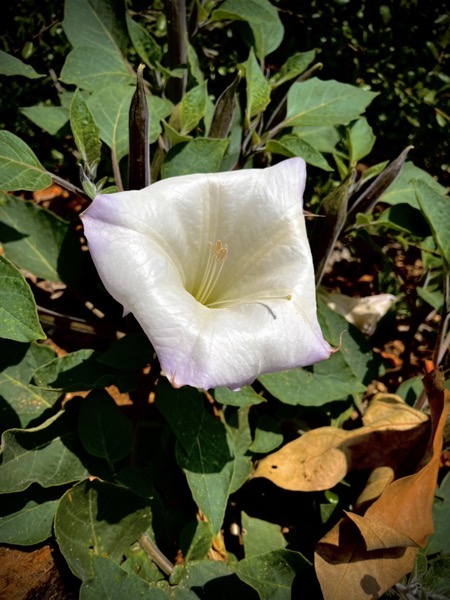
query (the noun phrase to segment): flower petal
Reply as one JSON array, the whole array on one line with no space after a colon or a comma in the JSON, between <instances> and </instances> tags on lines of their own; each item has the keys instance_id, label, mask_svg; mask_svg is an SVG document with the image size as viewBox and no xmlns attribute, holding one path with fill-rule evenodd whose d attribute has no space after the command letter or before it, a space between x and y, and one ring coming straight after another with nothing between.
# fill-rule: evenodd
<instances>
[{"instance_id":1,"label":"flower petal","mask_svg":"<svg viewBox=\"0 0 450 600\"><path fill-rule=\"evenodd\" d=\"M154 345L164 372L175 386L189 385L206 389L219 386L238 388L250 383L260 374L312 364L329 356L331 349L323 337L317 322L314 275L302 208L302 195L306 178L304 161L294 158L264 170L251 169L226 173L190 175L160 181L143 190L98 196L82 216L91 254L105 287L140 323ZM198 285L208 258L207 245L219 240L228 245L229 255L215 289L216 307L211 308L198 302L191 293Z\"/></svg>"}]
</instances>

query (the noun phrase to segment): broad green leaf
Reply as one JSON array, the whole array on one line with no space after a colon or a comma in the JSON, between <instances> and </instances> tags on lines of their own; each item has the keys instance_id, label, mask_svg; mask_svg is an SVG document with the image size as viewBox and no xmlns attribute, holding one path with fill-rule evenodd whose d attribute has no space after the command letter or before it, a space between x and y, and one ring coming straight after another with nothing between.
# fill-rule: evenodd
<instances>
[{"instance_id":1,"label":"broad green leaf","mask_svg":"<svg viewBox=\"0 0 450 600\"><path fill-rule=\"evenodd\" d=\"M271 140L267 143L266 148L267 151L289 157L299 156L304 159L307 163L327 171L334 171L320 152L319 152L306 141L293 134L289 134L277 140Z\"/></svg>"},{"instance_id":2,"label":"broad green leaf","mask_svg":"<svg viewBox=\"0 0 450 600\"><path fill-rule=\"evenodd\" d=\"M186 588L170 587L167 582L149 583L137 575L127 572L112 560L101 556L93 555L91 559L91 574L89 579L84 580L80 590L80 600L122 600L130 598L134 600L198 600L198 595Z\"/></svg>"},{"instance_id":3,"label":"broad green leaf","mask_svg":"<svg viewBox=\"0 0 450 600\"><path fill-rule=\"evenodd\" d=\"M9 131L3 130L0 133L0 191L28 190L33 191L48 187L52 182L51 177L40 163L34 153L25 142Z\"/></svg>"},{"instance_id":4,"label":"broad green leaf","mask_svg":"<svg viewBox=\"0 0 450 600\"><path fill-rule=\"evenodd\" d=\"M386 208L374 222L366 213L358 213L356 222L366 223L368 222L375 227L381 226L384 230L387 228L402 232L406 232L415 236L420 237L426 236L429 232L427 225L418 210L413 208L409 205L394 205Z\"/></svg>"},{"instance_id":5,"label":"broad green leaf","mask_svg":"<svg viewBox=\"0 0 450 600\"><path fill-rule=\"evenodd\" d=\"M447 266L447 273L450 269L450 198L440 194L432 187L422 180L413 181L415 187L417 198L420 208L428 223L432 232L434 239Z\"/></svg>"},{"instance_id":6,"label":"broad green leaf","mask_svg":"<svg viewBox=\"0 0 450 600\"><path fill-rule=\"evenodd\" d=\"M228 140L201 138L196 138L189 142L179 144L170 150L162 167L162 174L163 178L196 173L209 173L218 171L228 146Z\"/></svg>"},{"instance_id":7,"label":"broad green leaf","mask_svg":"<svg viewBox=\"0 0 450 600\"><path fill-rule=\"evenodd\" d=\"M104 390L98 390L90 393L81 404L78 421L80 439L86 451L93 456L106 459L111 464L127 456L131 451L133 440L133 433L131 421L123 414L111 396Z\"/></svg>"},{"instance_id":8,"label":"broad green leaf","mask_svg":"<svg viewBox=\"0 0 450 600\"><path fill-rule=\"evenodd\" d=\"M86 46L119 54L121 50L126 50L128 43L128 38L126 33L125 14L122 3L108 0L65 0L64 7L64 13L63 28L66 35L73 47Z\"/></svg>"},{"instance_id":9,"label":"broad green leaf","mask_svg":"<svg viewBox=\"0 0 450 600\"><path fill-rule=\"evenodd\" d=\"M333 80L323 81L315 78L302 82L294 83L289 90L287 98L287 114L282 126L307 126L342 125L347 124L351 121L357 119L377 94L351 85L338 82Z\"/></svg>"},{"instance_id":10,"label":"broad green leaf","mask_svg":"<svg viewBox=\"0 0 450 600\"><path fill-rule=\"evenodd\" d=\"M36 305L30 287L18 269L5 258L0 255L0 337L6 338L21 342L28 342L47 338L39 322Z\"/></svg>"},{"instance_id":11,"label":"broad green leaf","mask_svg":"<svg viewBox=\"0 0 450 600\"><path fill-rule=\"evenodd\" d=\"M364 382L372 379L371 364L373 358L363 337L339 315L320 302L319 307L319 318L324 336L333 345L338 346L342 334L342 346L337 352L331 355L329 359L306 369L296 369L260 376L260 380L266 389L278 399L284 403L293 405L318 406L337 400L344 400L350 395L364 392L366 388Z\"/></svg>"},{"instance_id":12,"label":"broad green leaf","mask_svg":"<svg viewBox=\"0 0 450 600\"><path fill-rule=\"evenodd\" d=\"M240 489L248 479L253 469L253 465L248 451L252 441L252 437L249 422L249 416L250 406L235 409L234 407L225 407L224 413L225 417L227 430L231 443L232 453L234 457L232 480L230 486L230 495Z\"/></svg>"},{"instance_id":13,"label":"broad green leaf","mask_svg":"<svg viewBox=\"0 0 450 600\"><path fill-rule=\"evenodd\" d=\"M20 492L28 488L31 484L36 483L45 488L65 484L85 478L88 474L80 456L82 450L76 431L76 413L77 407L72 400L64 409L38 427L26 430L20 429L12 429L3 433L0 451L0 493Z\"/></svg>"},{"instance_id":14,"label":"broad green leaf","mask_svg":"<svg viewBox=\"0 0 450 600\"><path fill-rule=\"evenodd\" d=\"M92 574L91 559L92 555L103 556L119 563L128 547L137 540L151 525L151 512L147 500L122 487L96 479L81 481L65 493L60 500L55 517L55 535L63 555L74 574L84 580L88 579Z\"/></svg>"},{"instance_id":15,"label":"broad green leaf","mask_svg":"<svg viewBox=\"0 0 450 600\"><path fill-rule=\"evenodd\" d=\"M19 59L1 50L0 51L0 75L13 76L22 76L33 79L44 77L45 75L37 73L33 67L25 63Z\"/></svg>"},{"instance_id":16,"label":"broad green leaf","mask_svg":"<svg viewBox=\"0 0 450 600\"><path fill-rule=\"evenodd\" d=\"M419 396L423 390L422 374L403 381L397 389L395 393L401 397L408 405L413 406L416 400Z\"/></svg>"},{"instance_id":17,"label":"broad green leaf","mask_svg":"<svg viewBox=\"0 0 450 600\"><path fill-rule=\"evenodd\" d=\"M162 50L158 44L147 30L127 15L126 18L126 22L129 34L133 45L141 60L150 67L154 67L158 61L160 61L162 57Z\"/></svg>"},{"instance_id":18,"label":"broad green leaf","mask_svg":"<svg viewBox=\"0 0 450 600\"><path fill-rule=\"evenodd\" d=\"M260 395L255 392L253 388L249 386L244 386L240 391L232 391L225 387L216 388L214 393L216 401L222 404L240 407L256 405L266 401L261 395Z\"/></svg>"},{"instance_id":19,"label":"broad green leaf","mask_svg":"<svg viewBox=\"0 0 450 600\"><path fill-rule=\"evenodd\" d=\"M298 52L291 55L278 71L271 77L270 83L274 88L285 82L297 77L304 72L314 59L316 54L316 50L312 50L307 52Z\"/></svg>"},{"instance_id":20,"label":"broad green leaf","mask_svg":"<svg viewBox=\"0 0 450 600\"><path fill-rule=\"evenodd\" d=\"M183 553L183 557L187 561L201 560L206 559L207 555L211 548L213 541L213 536L211 528L209 524L203 521L195 521L187 524L183 530L180 537L180 547Z\"/></svg>"},{"instance_id":21,"label":"broad green leaf","mask_svg":"<svg viewBox=\"0 0 450 600\"><path fill-rule=\"evenodd\" d=\"M133 87L121 85L121 86L108 87L95 92L88 100L87 103L95 122L99 128L101 138L108 146L118 161L128 154L128 146L129 142L128 127L129 112L131 101L134 91Z\"/></svg>"},{"instance_id":22,"label":"broad green leaf","mask_svg":"<svg viewBox=\"0 0 450 600\"><path fill-rule=\"evenodd\" d=\"M225 0L218 9L213 12L211 19L213 21L226 19L247 21L252 31L255 40L256 54L260 60L264 60L264 57L277 49L283 38L284 32L284 28L278 15L277 9L267 0Z\"/></svg>"},{"instance_id":23,"label":"broad green leaf","mask_svg":"<svg viewBox=\"0 0 450 600\"><path fill-rule=\"evenodd\" d=\"M241 512L244 549L246 558L284 548L287 544L286 540L281 532L281 529L279 525L248 516L245 512Z\"/></svg>"},{"instance_id":24,"label":"broad green leaf","mask_svg":"<svg viewBox=\"0 0 450 600\"><path fill-rule=\"evenodd\" d=\"M255 427L254 439L249 449L253 452L264 454L272 451L279 447L283 442L284 439L277 421L269 415L262 415L258 420Z\"/></svg>"},{"instance_id":25,"label":"broad green leaf","mask_svg":"<svg viewBox=\"0 0 450 600\"><path fill-rule=\"evenodd\" d=\"M151 144L156 141L162 130L161 121L173 112L173 103L167 99L152 95L148 97L150 120L149 140Z\"/></svg>"},{"instance_id":26,"label":"broad green leaf","mask_svg":"<svg viewBox=\"0 0 450 600\"><path fill-rule=\"evenodd\" d=\"M36 384L43 388L64 391L80 391L103 388L112 385L116 385L122 393L135 388L136 382L136 377L125 372L113 369L97 361L100 353L88 349L82 349L54 359L47 364L37 369L33 376Z\"/></svg>"},{"instance_id":27,"label":"broad green leaf","mask_svg":"<svg viewBox=\"0 0 450 600\"><path fill-rule=\"evenodd\" d=\"M291 588L295 577L301 577L301 572L306 571L310 568L310 564L300 553L283 549L280 549L269 552L249 557L242 560L232 566L239 578L252 587L259 593L261 599L280 600L286 600L291 597L292 592Z\"/></svg>"},{"instance_id":28,"label":"broad green leaf","mask_svg":"<svg viewBox=\"0 0 450 600\"><path fill-rule=\"evenodd\" d=\"M74 84L80 88L94 92L103 88L116 86L120 87L127 84L131 84L135 83L135 78L130 72L120 56L106 49L93 46L80 46L72 50L67 57L60 75L60 79L67 84Z\"/></svg>"},{"instance_id":29,"label":"broad green leaf","mask_svg":"<svg viewBox=\"0 0 450 600\"><path fill-rule=\"evenodd\" d=\"M207 92L207 86L206 81L190 90L184 95L179 106L178 117L180 125L180 135L186 135L189 133L199 124L200 120L204 117L206 108Z\"/></svg>"},{"instance_id":30,"label":"broad green leaf","mask_svg":"<svg viewBox=\"0 0 450 600\"><path fill-rule=\"evenodd\" d=\"M3 245L6 257L18 266L29 271L40 278L76 285L80 274L82 253L78 238L67 222L32 202L27 202L13 195L0 194L0 241Z\"/></svg>"},{"instance_id":31,"label":"broad green leaf","mask_svg":"<svg viewBox=\"0 0 450 600\"><path fill-rule=\"evenodd\" d=\"M421 210L416 196L416 192L411 180L422 181L434 190L435 193L442 196L446 194L446 189L442 186L429 174L425 171L417 167L411 162L406 162L403 166L400 173L397 178L387 189L379 199L380 202L384 202L393 205L404 203L408 204L412 207Z\"/></svg>"},{"instance_id":32,"label":"broad green leaf","mask_svg":"<svg viewBox=\"0 0 450 600\"><path fill-rule=\"evenodd\" d=\"M0 340L0 422L5 428L27 427L31 421L41 416L46 410L51 409L60 395L59 392L44 390L30 383L34 371L40 366L54 359L55 353L50 347L34 343L28 344Z\"/></svg>"},{"instance_id":33,"label":"broad green leaf","mask_svg":"<svg viewBox=\"0 0 450 600\"><path fill-rule=\"evenodd\" d=\"M216 536L222 525L233 473L233 458L230 452L229 442L225 426L210 415L205 408L202 394L192 388L185 388L175 391L166 381L158 385L156 396L156 404L168 422L177 439L177 461L185 474L195 502L207 518Z\"/></svg>"},{"instance_id":34,"label":"broad green leaf","mask_svg":"<svg viewBox=\"0 0 450 600\"><path fill-rule=\"evenodd\" d=\"M256 593L236 576L232 568L222 561L206 560L199 560L180 565L175 567L170 579L170 584L177 584L174 590L192 590L196 599L201 598L205 600L213 599L228 600L234 598L237 600L243 599L248 600L254 600L258 597Z\"/></svg>"},{"instance_id":35,"label":"broad green leaf","mask_svg":"<svg viewBox=\"0 0 450 600\"><path fill-rule=\"evenodd\" d=\"M15 509L8 514L3 513L0 517L0 543L25 546L34 545L44 541L52 535L53 520L57 505L58 500L47 500L40 502L30 499L23 504L22 495L12 494L7 494L6 499L2 498L2 503L11 506L13 500L16 504Z\"/></svg>"},{"instance_id":36,"label":"broad green leaf","mask_svg":"<svg viewBox=\"0 0 450 600\"><path fill-rule=\"evenodd\" d=\"M260 66L252 49L245 66L247 98L246 111L246 117L249 122L255 116L262 112L266 108L270 101L270 95L271 89L269 84L265 78Z\"/></svg>"},{"instance_id":37,"label":"broad green leaf","mask_svg":"<svg viewBox=\"0 0 450 600\"><path fill-rule=\"evenodd\" d=\"M115 369L135 370L145 367L152 359L154 352L152 345L144 333L138 332L129 334L112 344L107 351L98 356L97 360L101 363Z\"/></svg>"},{"instance_id":38,"label":"broad green leaf","mask_svg":"<svg viewBox=\"0 0 450 600\"><path fill-rule=\"evenodd\" d=\"M371 127L368 123L367 119L363 117L357 120L350 128L348 134L348 140L350 155L350 165L356 165L359 161L370 153L374 145L376 138Z\"/></svg>"},{"instance_id":39,"label":"broad green leaf","mask_svg":"<svg viewBox=\"0 0 450 600\"><path fill-rule=\"evenodd\" d=\"M334 126L301 126L293 128L293 134L294 134L310 144L314 148L319 152L332 153L336 152L336 146L339 142L341 138L337 128Z\"/></svg>"},{"instance_id":40,"label":"broad green leaf","mask_svg":"<svg viewBox=\"0 0 450 600\"><path fill-rule=\"evenodd\" d=\"M433 519L435 528L435 532L429 538L426 548L426 554L429 555L440 553L445 554L450 554L450 475L448 472L436 492L433 508Z\"/></svg>"},{"instance_id":41,"label":"broad green leaf","mask_svg":"<svg viewBox=\"0 0 450 600\"><path fill-rule=\"evenodd\" d=\"M35 124L52 135L54 135L67 123L69 116L68 110L61 106L47 106L35 105L37 106L24 107L19 110Z\"/></svg>"},{"instance_id":42,"label":"broad green leaf","mask_svg":"<svg viewBox=\"0 0 450 600\"><path fill-rule=\"evenodd\" d=\"M435 598L439 600L447 598L450 596L450 582L449 578L450 566L450 555L442 555L430 560L428 569L423 579L423 589L427 597L431 599Z\"/></svg>"},{"instance_id":43,"label":"broad green leaf","mask_svg":"<svg viewBox=\"0 0 450 600\"><path fill-rule=\"evenodd\" d=\"M70 111L70 123L75 142L82 159L86 165L91 166L97 165L100 159L101 149L101 142L99 136L99 131L87 104L78 89L73 96Z\"/></svg>"},{"instance_id":44,"label":"broad green leaf","mask_svg":"<svg viewBox=\"0 0 450 600\"><path fill-rule=\"evenodd\" d=\"M204 81L204 76L201 70L199 61L198 56L192 44L187 43L187 54L189 69L192 75L198 84L202 84Z\"/></svg>"}]
</instances>

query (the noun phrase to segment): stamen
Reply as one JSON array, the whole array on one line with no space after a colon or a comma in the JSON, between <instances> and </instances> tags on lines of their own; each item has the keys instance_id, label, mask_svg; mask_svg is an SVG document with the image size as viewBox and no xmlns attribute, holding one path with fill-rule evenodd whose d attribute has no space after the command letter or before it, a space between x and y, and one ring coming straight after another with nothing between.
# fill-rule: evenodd
<instances>
[{"instance_id":1,"label":"stamen","mask_svg":"<svg viewBox=\"0 0 450 600\"><path fill-rule=\"evenodd\" d=\"M210 306L207 301L214 289L219 278L225 262L228 256L228 246L217 239L213 252L212 242L208 242L208 258L204 274L200 285L196 295L196 298L199 303Z\"/></svg>"}]
</instances>

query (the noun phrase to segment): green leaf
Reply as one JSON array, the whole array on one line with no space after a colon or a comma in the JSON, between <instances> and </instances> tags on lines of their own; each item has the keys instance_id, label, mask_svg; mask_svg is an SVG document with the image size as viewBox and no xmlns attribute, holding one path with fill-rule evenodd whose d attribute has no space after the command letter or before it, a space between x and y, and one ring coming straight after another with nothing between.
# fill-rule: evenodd
<instances>
[{"instance_id":1,"label":"green leaf","mask_svg":"<svg viewBox=\"0 0 450 600\"><path fill-rule=\"evenodd\" d=\"M99 128L101 139L106 143L113 153L118 161L128 154L129 135L128 134L128 125L129 111L132 97L134 92L134 87L122 86L107 87L96 92L89 98L87 103L95 122Z\"/></svg>"},{"instance_id":2,"label":"green leaf","mask_svg":"<svg viewBox=\"0 0 450 600\"><path fill-rule=\"evenodd\" d=\"M3 130L0 133L0 190L4 191L27 190L33 191L48 187L52 182L51 176L46 171L28 145L15 135L9 131Z\"/></svg>"},{"instance_id":3,"label":"green leaf","mask_svg":"<svg viewBox=\"0 0 450 600\"><path fill-rule=\"evenodd\" d=\"M269 392L282 402L290 405L320 406L336 400L344 400L350 395L364 392L366 388L363 382L372 379L371 363L373 359L366 341L358 331L347 323L345 319L327 307L324 303L319 302L319 318L324 336L331 344L338 346L342 334L342 347L326 360L306 369L296 369L260 376L259 380Z\"/></svg>"},{"instance_id":4,"label":"green leaf","mask_svg":"<svg viewBox=\"0 0 450 600\"><path fill-rule=\"evenodd\" d=\"M96 479L82 481L67 491L61 498L55 517L55 535L62 553L74 574L84 580L92 576L91 555L94 555L110 558L119 564L128 547L137 540L151 526L151 512L147 500L122 487Z\"/></svg>"},{"instance_id":5,"label":"green leaf","mask_svg":"<svg viewBox=\"0 0 450 600\"><path fill-rule=\"evenodd\" d=\"M185 561L190 561L206 559L207 555L211 548L213 540L213 534L210 525L203 521L195 521L187 524L181 534L180 541L180 545Z\"/></svg>"},{"instance_id":6,"label":"green leaf","mask_svg":"<svg viewBox=\"0 0 450 600\"><path fill-rule=\"evenodd\" d=\"M293 128L293 133L309 144L319 152L332 153L336 152L336 146L339 142L341 138L337 128L333 126L302 126Z\"/></svg>"},{"instance_id":7,"label":"green leaf","mask_svg":"<svg viewBox=\"0 0 450 600\"><path fill-rule=\"evenodd\" d=\"M176 586L169 587L167 582L149 583L137 575L127 572L112 560L101 556L93 555L91 559L92 572L90 577L83 582L80 591L80 600L122 600L130 598L134 600L198 600L198 595L185 588L180 588Z\"/></svg>"},{"instance_id":8,"label":"green leaf","mask_svg":"<svg viewBox=\"0 0 450 600\"><path fill-rule=\"evenodd\" d=\"M120 87L124 85L135 83L135 79L128 69L121 56L106 49L93 46L79 46L70 52L67 57L61 72L60 79L67 84L73 84L80 88L94 92L102 88L111 87Z\"/></svg>"},{"instance_id":9,"label":"green leaf","mask_svg":"<svg viewBox=\"0 0 450 600\"><path fill-rule=\"evenodd\" d=\"M230 495L239 490L248 479L253 469L253 465L248 451L252 442L252 438L249 423L249 413L250 407L242 407L237 410L233 407L226 407L224 412L226 421L227 432L231 441L232 453L234 457L232 481L230 487Z\"/></svg>"},{"instance_id":10,"label":"green leaf","mask_svg":"<svg viewBox=\"0 0 450 600\"><path fill-rule=\"evenodd\" d=\"M112 2L108 0L65 0L64 7L64 13L63 28L66 35L73 47L87 46L100 50L106 50L118 54L127 49L128 43L125 20L125 13L121 2Z\"/></svg>"},{"instance_id":11,"label":"green leaf","mask_svg":"<svg viewBox=\"0 0 450 600\"><path fill-rule=\"evenodd\" d=\"M205 114L207 95L207 86L206 81L190 90L184 95L179 106L178 118L180 125L180 133L182 136L188 134L196 127Z\"/></svg>"},{"instance_id":12,"label":"green leaf","mask_svg":"<svg viewBox=\"0 0 450 600\"><path fill-rule=\"evenodd\" d=\"M162 174L163 178L196 173L209 173L218 171L228 146L228 140L218 139L196 138L189 142L179 144L170 150L166 158L162 168Z\"/></svg>"},{"instance_id":13,"label":"green leaf","mask_svg":"<svg viewBox=\"0 0 450 600\"><path fill-rule=\"evenodd\" d=\"M419 180L414 182L417 198L420 208L428 223L432 232L435 242L439 249L447 268L448 273L450 269L450 198L437 193L435 189L423 181Z\"/></svg>"},{"instance_id":14,"label":"green leaf","mask_svg":"<svg viewBox=\"0 0 450 600\"><path fill-rule=\"evenodd\" d=\"M3 245L6 257L20 267L39 277L53 281L63 281L74 286L78 280L81 268L81 258L82 254L78 237L71 229L68 223L54 214L40 207L32 202L27 202L15 196L0 194L0 240Z\"/></svg>"},{"instance_id":15,"label":"green leaf","mask_svg":"<svg viewBox=\"0 0 450 600\"><path fill-rule=\"evenodd\" d=\"M368 123L366 118L363 117L357 120L350 128L348 134L348 138L350 154L350 163L352 166L356 165L359 161L370 153L374 145L376 138L371 127Z\"/></svg>"},{"instance_id":16,"label":"green leaf","mask_svg":"<svg viewBox=\"0 0 450 600\"><path fill-rule=\"evenodd\" d=\"M134 370L140 369L146 366L151 360L154 354L154 350L150 342L145 334L140 332L128 334L124 337L112 344L107 351L98 356L97 360L101 363L115 369Z\"/></svg>"},{"instance_id":17,"label":"green leaf","mask_svg":"<svg viewBox=\"0 0 450 600\"><path fill-rule=\"evenodd\" d=\"M184 565L180 565L175 567L170 579L170 584L179 584L173 589L181 590L192 590L196 599L201 598L205 600L213 599L228 600L231 598L250 600L254 600L257 596L252 589L243 583L235 574L230 566L221 561L206 560L188 562Z\"/></svg>"},{"instance_id":18,"label":"green leaf","mask_svg":"<svg viewBox=\"0 0 450 600\"><path fill-rule=\"evenodd\" d=\"M193 388L174 389L165 381L159 384L156 394L156 404L168 422L177 439L177 461L185 474L194 499L200 509L206 516L215 536L222 526L233 473L233 460L225 427L222 423L214 419L205 409L202 395Z\"/></svg>"},{"instance_id":19,"label":"green leaf","mask_svg":"<svg viewBox=\"0 0 450 600\"><path fill-rule=\"evenodd\" d=\"M242 512L242 532L245 554L246 558L257 555L262 554L284 548L287 543L282 533L279 525L248 516L245 512Z\"/></svg>"},{"instance_id":20,"label":"green leaf","mask_svg":"<svg viewBox=\"0 0 450 600\"><path fill-rule=\"evenodd\" d=\"M76 415L77 405L71 400L64 409L38 427L26 430L18 429L12 429L3 433L0 451L0 493L20 492L26 489L33 483L38 483L44 488L66 484L86 477L88 473L80 457L81 450L76 431Z\"/></svg>"},{"instance_id":21,"label":"green leaf","mask_svg":"<svg viewBox=\"0 0 450 600\"><path fill-rule=\"evenodd\" d=\"M19 59L1 50L0 51L0 75L13 76L23 76L32 79L40 78L46 75L38 74L32 66L25 63Z\"/></svg>"},{"instance_id":22,"label":"green leaf","mask_svg":"<svg viewBox=\"0 0 450 600\"><path fill-rule=\"evenodd\" d=\"M43 388L70 392L103 388L112 385L116 385L122 393L136 388L136 377L125 372L113 369L97 361L100 353L87 349L82 349L54 359L50 362L36 370L34 377L36 384Z\"/></svg>"},{"instance_id":23,"label":"green leaf","mask_svg":"<svg viewBox=\"0 0 450 600\"><path fill-rule=\"evenodd\" d=\"M426 554L429 555L440 553L445 554L450 554L450 474L447 473L436 492L433 508L433 519L435 528L435 532L429 538L426 548Z\"/></svg>"},{"instance_id":24,"label":"green leaf","mask_svg":"<svg viewBox=\"0 0 450 600\"><path fill-rule=\"evenodd\" d=\"M264 454L272 451L279 447L282 444L284 439L277 421L269 415L263 415L258 420L256 424L253 442L249 448L252 452Z\"/></svg>"},{"instance_id":25,"label":"green leaf","mask_svg":"<svg viewBox=\"0 0 450 600\"><path fill-rule=\"evenodd\" d=\"M211 20L213 21L226 19L247 21L251 29L255 40L256 52L259 59L263 60L265 56L277 49L283 38L284 32L284 28L278 15L277 9L267 0L225 0L218 9L212 13Z\"/></svg>"},{"instance_id":26,"label":"green leaf","mask_svg":"<svg viewBox=\"0 0 450 600\"><path fill-rule=\"evenodd\" d=\"M60 396L59 392L44 390L29 383L35 370L40 366L47 363L53 359L55 355L54 351L49 347L34 343L30 344L24 344L0 339L0 421L5 428L27 427L31 421L41 416L46 410L51 409L53 405Z\"/></svg>"},{"instance_id":27,"label":"green leaf","mask_svg":"<svg viewBox=\"0 0 450 600\"><path fill-rule=\"evenodd\" d=\"M315 78L302 82L294 83L289 90L287 100L287 114L283 126L309 126L340 125L347 124L351 121L357 119L377 94L351 85L338 82L333 80L323 81Z\"/></svg>"},{"instance_id":28,"label":"green leaf","mask_svg":"<svg viewBox=\"0 0 450 600\"><path fill-rule=\"evenodd\" d=\"M450 571L450 556L444 555L429 561L429 567L423 579L423 588L426 595L430 599L435 598L439 600L450 597L450 583L448 575Z\"/></svg>"},{"instance_id":29,"label":"green leaf","mask_svg":"<svg viewBox=\"0 0 450 600\"><path fill-rule=\"evenodd\" d=\"M90 393L81 405L78 419L80 440L88 453L96 457L105 459L110 463L114 463L128 455L131 451L133 440L133 431L131 422L121 411L111 396L104 390L99 390Z\"/></svg>"},{"instance_id":30,"label":"green leaf","mask_svg":"<svg viewBox=\"0 0 450 600\"><path fill-rule=\"evenodd\" d=\"M92 167L98 164L100 160L101 150L101 142L99 136L99 131L87 104L83 98L79 90L76 90L73 96L70 111L70 122L72 131L77 148L81 155L81 157L85 164Z\"/></svg>"},{"instance_id":31,"label":"green leaf","mask_svg":"<svg viewBox=\"0 0 450 600\"><path fill-rule=\"evenodd\" d=\"M156 141L162 130L161 121L169 115L170 115L173 109L173 103L165 98L161 98L157 96L152 95L148 97L150 120L149 142L152 143Z\"/></svg>"},{"instance_id":32,"label":"green leaf","mask_svg":"<svg viewBox=\"0 0 450 600\"><path fill-rule=\"evenodd\" d=\"M421 210L417 198L415 189L411 180L422 181L434 190L435 193L442 196L446 194L446 189L442 186L429 174L425 171L417 167L411 162L405 162L397 178L387 189L379 199L379 201L394 205L404 203L408 204L412 207Z\"/></svg>"},{"instance_id":33,"label":"green leaf","mask_svg":"<svg viewBox=\"0 0 450 600\"><path fill-rule=\"evenodd\" d=\"M267 143L266 148L267 151L289 157L299 156L304 159L307 163L327 171L334 171L320 152L319 152L306 141L293 134L289 134L277 140L271 140Z\"/></svg>"},{"instance_id":34,"label":"green leaf","mask_svg":"<svg viewBox=\"0 0 450 600\"><path fill-rule=\"evenodd\" d=\"M242 560L237 563L232 565L239 578L252 587L259 593L261 599L284 600L291 597L291 589L295 576L301 577L301 572L310 569L310 564L300 553L283 549L280 549L269 552L249 557Z\"/></svg>"},{"instance_id":35,"label":"green leaf","mask_svg":"<svg viewBox=\"0 0 450 600\"><path fill-rule=\"evenodd\" d=\"M20 111L35 124L52 135L55 135L67 122L69 118L69 114L67 109L61 106L45 106L38 105L34 106L21 108Z\"/></svg>"},{"instance_id":36,"label":"green leaf","mask_svg":"<svg viewBox=\"0 0 450 600\"><path fill-rule=\"evenodd\" d=\"M215 389L214 394L216 401L222 404L240 407L256 405L266 401L261 395L260 395L255 392L253 388L249 386L244 386L240 391L232 391L227 388L221 387Z\"/></svg>"},{"instance_id":37,"label":"green leaf","mask_svg":"<svg viewBox=\"0 0 450 600\"><path fill-rule=\"evenodd\" d=\"M316 50L312 50L307 52L298 52L291 55L278 71L271 77L270 82L273 87L276 87L292 79L297 77L304 72L314 59L316 54Z\"/></svg>"},{"instance_id":38,"label":"green leaf","mask_svg":"<svg viewBox=\"0 0 450 600\"><path fill-rule=\"evenodd\" d=\"M150 67L154 67L158 61L160 61L162 57L162 50L158 44L145 28L140 25L130 17L127 14L126 20L128 31L133 45L141 60Z\"/></svg>"},{"instance_id":39,"label":"green leaf","mask_svg":"<svg viewBox=\"0 0 450 600\"><path fill-rule=\"evenodd\" d=\"M42 542L49 538L52 534L53 520L57 505L58 500L48 500L40 502L31 499L20 506L23 502L22 495L8 494L6 502L11 506L13 500L16 504L15 509L8 514L3 513L0 517L0 543L25 546L34 545ZM5 503L4 497L1 502Z\"/></svg>"},{"instance_id":40,"label":"green leaf","mask_svg":"<svg viewBox=\"0 0 450 600\"><path fill-rule=\"evenodd\" d=\"M247 97L246 112L246 117L249 122L255 116L262 112L268 105L270 101L270 97L271 89L269 84L262 73L261 68L252 49L245 65Z\"/></svg>"},{"instance_id":41,"label":"green leaf","mask_svg":"<svg viewBox=\"0 0 450 600\"><path fill-rule=\"evenodd\" d=\"M6 338L21 342L28 342L47 338L39 322L36 305L30 288L24 277L21 274L6 258L0 255L0 337Z\"/></svg>"}]
</instances>

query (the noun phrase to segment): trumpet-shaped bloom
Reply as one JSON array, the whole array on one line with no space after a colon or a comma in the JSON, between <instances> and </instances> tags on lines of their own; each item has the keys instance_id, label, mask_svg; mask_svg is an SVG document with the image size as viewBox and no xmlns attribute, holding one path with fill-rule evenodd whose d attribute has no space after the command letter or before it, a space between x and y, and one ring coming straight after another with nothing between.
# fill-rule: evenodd
<instances>
[{"instance_id":1,"label":"trumpet-shaped bloom","mask_svg":"<svg viewBox=\"0 0 450 600\"><path fill-rule=\"evenodd\" d=\"M174 386L189 385L205 389L224 385L234 389L253 382L260 374L312 364L329 357L331 349L323 337L317 320L313 265L306 233L302 204L306 175L304 160L293 158L272 167L211 174L186 175L159 181L142 190L97 196L82 218L90 252L105 287L127 312L133 313L154 346L164 372Z\"/></svg>"}]
</instances>

